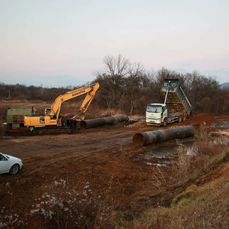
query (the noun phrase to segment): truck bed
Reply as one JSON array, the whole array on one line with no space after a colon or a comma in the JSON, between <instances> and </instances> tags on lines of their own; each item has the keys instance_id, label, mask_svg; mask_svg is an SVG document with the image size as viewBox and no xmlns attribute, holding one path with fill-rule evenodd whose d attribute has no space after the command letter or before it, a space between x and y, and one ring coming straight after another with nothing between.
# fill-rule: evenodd
<instances>
[{"instance_id":1,"label":"truck bed","mask_svg":"<svg viewBox=\"0 0 229 229\"><path fill-rule=\"evenodd\" d=\"M186 113L189 115L191 114L192 108L192 107L189 101L180 86L179 80L173 79L166 81L167 84L164 84L161 91L164 96L166 95L166 92L168 88L169 82L171 85L171 86L167 96L167 100L166 103L170 108L172 112L182 112L183 114Z\"/></svg>"}]
</instances>

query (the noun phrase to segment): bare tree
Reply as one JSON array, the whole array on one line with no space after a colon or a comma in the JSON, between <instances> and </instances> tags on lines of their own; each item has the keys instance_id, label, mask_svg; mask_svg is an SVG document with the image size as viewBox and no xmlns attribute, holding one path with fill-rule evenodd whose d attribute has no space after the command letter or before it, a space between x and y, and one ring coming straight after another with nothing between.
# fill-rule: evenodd
<instances>
[{"instance_id":1,"label":"bare tree","mask_svg":"<svg viewBox=\"0 0 229 229\"><path fill-rule=\"evenodd\" d=\"M104 68L101 70L95 73L97 79L100 83L100 92L99 92L102 97L102 100L105 101L108 108L117 108L122 96L123 96L123 89L125 85L124 78L128 73L128 71L130 63L128 59L120 55L116 58L112 56L105 56L104 61Z\"/></svg>"},{"instance_id":2,"label":"bare tree","mask_svg":"<svg viewBox=\"0 0 229 229\"><path fill-rule=\"evenodd\" d=\"M135 106L135 101L141 98L141 90L143 86L143 81L142 81L144 74L144 68L142 64L140 63L135 63L129 66L128 76L125 81L126 83L125 89L125 93L130 103L130 113L132 116Z\"/></svg>"},{"instance_id":3,"label":"bare tree","mask_svg":"<svg viewBox=\"0 0 229 229\"><path fill-rule=\"evenodd\" d=\"M123 77L128 73L129 65L130 64L129 60L124 57L123 57L119 54L117 58L116 58L112 56L105 56L103 62L104 60L104 64L103 73L104 74L108 75L112 77L119 76Z\"/></svg>"}]
</instances>

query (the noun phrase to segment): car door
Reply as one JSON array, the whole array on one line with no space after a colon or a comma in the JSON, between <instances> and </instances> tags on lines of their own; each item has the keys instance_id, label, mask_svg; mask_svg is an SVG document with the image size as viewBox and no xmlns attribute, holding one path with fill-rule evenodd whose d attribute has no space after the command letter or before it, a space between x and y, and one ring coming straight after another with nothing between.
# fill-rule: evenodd
<instances>
[{"instance_id":1,"label":"car door","mask_svg":"<svg viewBox=\"0 0 229 229\"><path fill-rule=\"evenodd\" d=\"M0 155L0 174L4 173L9 172L10 163L1 153Z\"/></svg>"}]
</instances>

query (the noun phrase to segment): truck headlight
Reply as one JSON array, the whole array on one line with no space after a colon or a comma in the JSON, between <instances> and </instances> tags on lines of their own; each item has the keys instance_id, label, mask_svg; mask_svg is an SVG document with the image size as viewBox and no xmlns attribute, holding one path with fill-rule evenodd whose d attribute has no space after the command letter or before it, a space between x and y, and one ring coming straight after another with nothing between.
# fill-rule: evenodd
<instances>
[{"instance_id":1,"label":"truck headlight","mask_svg":"<svg viewBox=\"0 0 229 229\"><path fill-rule=\"evenodd\" d=\"M156 123L161 123L161 118L157 119L156 118Z\"/></svg>"}]
</instances>

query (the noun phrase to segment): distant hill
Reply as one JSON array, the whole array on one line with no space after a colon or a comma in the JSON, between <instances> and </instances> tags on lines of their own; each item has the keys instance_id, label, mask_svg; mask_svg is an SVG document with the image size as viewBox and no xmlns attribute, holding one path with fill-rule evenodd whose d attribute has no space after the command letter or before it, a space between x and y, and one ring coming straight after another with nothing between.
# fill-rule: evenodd
<instances>
[{"instance_id":1,"label":"distant hill","mask_svg":"<svg viewBox=\"0 0 229 229\"><path fill-rule=\"evenodd\" d=\"M220 83L220 88L227 87L229 87L229 82L221 84Z\"/></svg>"}]
</instances>

